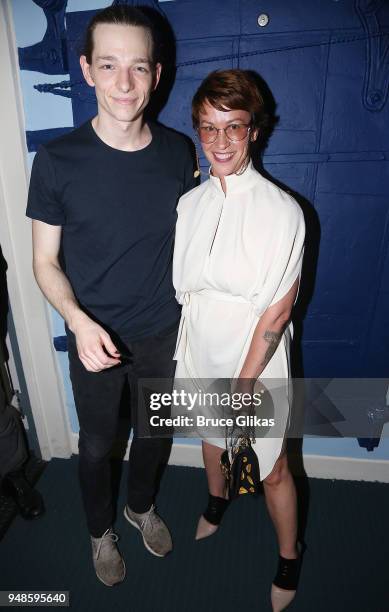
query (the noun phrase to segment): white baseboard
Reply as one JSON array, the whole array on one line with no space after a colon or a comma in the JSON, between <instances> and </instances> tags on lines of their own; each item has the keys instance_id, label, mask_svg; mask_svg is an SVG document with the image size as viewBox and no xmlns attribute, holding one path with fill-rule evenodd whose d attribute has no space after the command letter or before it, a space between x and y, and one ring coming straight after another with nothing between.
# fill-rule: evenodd
<instances>
[{"instance_id":1,"label":"white baseboard","mask_svg":"<svg viewBox=\"0 0 389 612\"><path fill-rule=\"evenodd\" d=\"M389 460L378 460L331 456L309 455L303 455L303 461L306 474L310 477L339 480L365 481L389 483Z\"/></svg>"},{"instance_id":2,"label":"white baseboard","mask_svg":"<svg viewBox=\"0 0 389 612\"><path fill-rule=\"evenodd\" d=\"M339 480L370 481L376 481L384 483L389 483L389 461L332 456L312 455L307 454L303 456L303 469L308 477ZM174 443L170 457L169 464L173 465L203 468L202 454L200 445L192 445L181 443ZM302 462L291 457L292 472L296 475L303 473L301 467L295 467ZM78 434L72 433L72 450L74 454L78 454ZM128 460L129 444L124 458Z\"/></svg>"}]
</instances>

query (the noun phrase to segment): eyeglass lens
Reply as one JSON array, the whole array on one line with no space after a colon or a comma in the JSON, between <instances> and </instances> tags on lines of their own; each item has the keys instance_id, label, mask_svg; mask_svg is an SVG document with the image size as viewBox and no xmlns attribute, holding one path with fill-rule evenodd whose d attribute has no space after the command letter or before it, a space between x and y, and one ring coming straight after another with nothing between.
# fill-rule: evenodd
<instances>
[{"instance_id":1,"label":"eyeglass lens","mask_svg":"<svg viewBox=\"0 0 389 612\"><path fill-rule=\"evenodd\" d=\"M244 124L232 124L224 128L217 128L213 126L200 126L198 129L199 136L201 141L206 143L210 143L214 142L217 138L219 131L224 131L228 139L232 141L238 141L242 140L246 137L249 130L251 126Z\"/></svg>"}]
</instances>

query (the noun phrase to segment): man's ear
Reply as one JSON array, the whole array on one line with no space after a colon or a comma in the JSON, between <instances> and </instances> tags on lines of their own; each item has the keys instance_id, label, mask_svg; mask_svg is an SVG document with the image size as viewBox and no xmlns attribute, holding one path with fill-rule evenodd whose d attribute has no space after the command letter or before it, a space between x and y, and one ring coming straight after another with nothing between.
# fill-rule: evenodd
<instances>
[{"instance_id":1,"label":"man's ear","mask_svg":"<svg viewBox=\"0 0 389 612\"><path fill-rule=\"evenodd\" d=\"M161 73L162 69L162 65L159 63L157 63L155 67L154 74L154 78L153 91L156 89L160 80Z\"/></svg>"},{"instance_id":2,"label":"man's ear","mask_svg":"<svg viewBox=\"0 0 389 612\"><path fill-rule=\"evenodd\" d=\"M259 133L259 129L257 128L251 132L250 139L251 142L255 142L257 140Z\"/></svg>"},{"instance_id":3,"label":"man's ear","mask_svg":"<svg viewBox=\"0 0 389 612\"><path fill-rule=\"evenodd\" d=\"M88 63L85 55L81 55L80 58L80 64L83 75L85 80L89 86L94 87L94 81L91 74L90 66Z\"/></svg>"}]
</instances>

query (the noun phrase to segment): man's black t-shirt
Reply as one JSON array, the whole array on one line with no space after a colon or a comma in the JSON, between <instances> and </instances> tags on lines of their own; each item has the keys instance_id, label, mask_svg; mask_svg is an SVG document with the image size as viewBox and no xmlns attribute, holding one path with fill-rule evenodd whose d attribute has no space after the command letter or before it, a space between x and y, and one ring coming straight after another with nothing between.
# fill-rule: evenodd
<instances>
[{"instance_id":1,"label":"man's black t-shirt","mask_svg":"<svg viewBox=\"0 0 389 612\"><path fill-rule=\"evenodd\" d=\"M130 340L151 335L174 323L180 317L172 283L172 256L178 197L195 186L193 159L188 144L182 136L157 124L148 123L153 137L151 143L140 151L126 152L109 147L97 135L89 121L79 128L62 137L41 146L35 157L32 170L27 211L27 216L49 224L62 226L62 246L65 264L64 269L81 307L97 321L126 340Z\"/></svg>"}]
</instances>

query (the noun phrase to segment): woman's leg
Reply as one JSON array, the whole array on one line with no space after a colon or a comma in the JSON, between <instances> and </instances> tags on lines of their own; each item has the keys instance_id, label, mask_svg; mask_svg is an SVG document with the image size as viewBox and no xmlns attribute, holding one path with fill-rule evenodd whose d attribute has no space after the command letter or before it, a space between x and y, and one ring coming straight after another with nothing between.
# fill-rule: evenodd
<instances>
[{"instance_id":1,"label":"woman's leg","mask_svg":"<svg viewBox=\"0 0 389 612\"><path fill-rule=\"evenodd\" d=\"M296 491L293 479L288 467L287 457L284 452L278 459L270 475L265 478L263 482L266 504L271 518L275 528L278 540L280 555L285 558L290 559L297 558L298 552L296 547L297 539L297 500Z\"/></svg>"},{"instance_id":2,"label":"woman's leg","mask_svg":"<svg viewBox=\"0 0 389 612\"><path fill-rule=\"evenodd\" d=\"M220 459L223 449L207 442L203 441L202 445L204 465L205 465L209 490L209 496L208 505L205 511L199 520L196 533L196 540L208 537L216 532L223 515L228 505L226 483L225 479L220 468Z\"/></svg>"},{"instance_id":3,"label":"woman's leg","mask_svg":"<svg viewBox=\"0 0 389 612\"><path fill-rule=\"evenodd\" d=\"M202 445L203 460L206 471L208 483L209 493L214 496L226 498L226 482L220 468L220 458L223 452L223 449L204 441L203 440Z\"/></svg>"},{"instance_id":4,"label":"woman's leg","mask_svg":"<svg viewBox=\"0 0 389 612\"><path fill-rule=\"evenodd\" d=\"M297 502L296 491L293 479L288 467L286 454L284 452L277 461L271 473L263 482L267 507L275 528L278 540L280 554L278 564L278 570L272 584L271 593L271 600L273 612L280 612L288 607L295 595L301 562L301 549L297 550Z\"/></svg>"}]
</instances>

